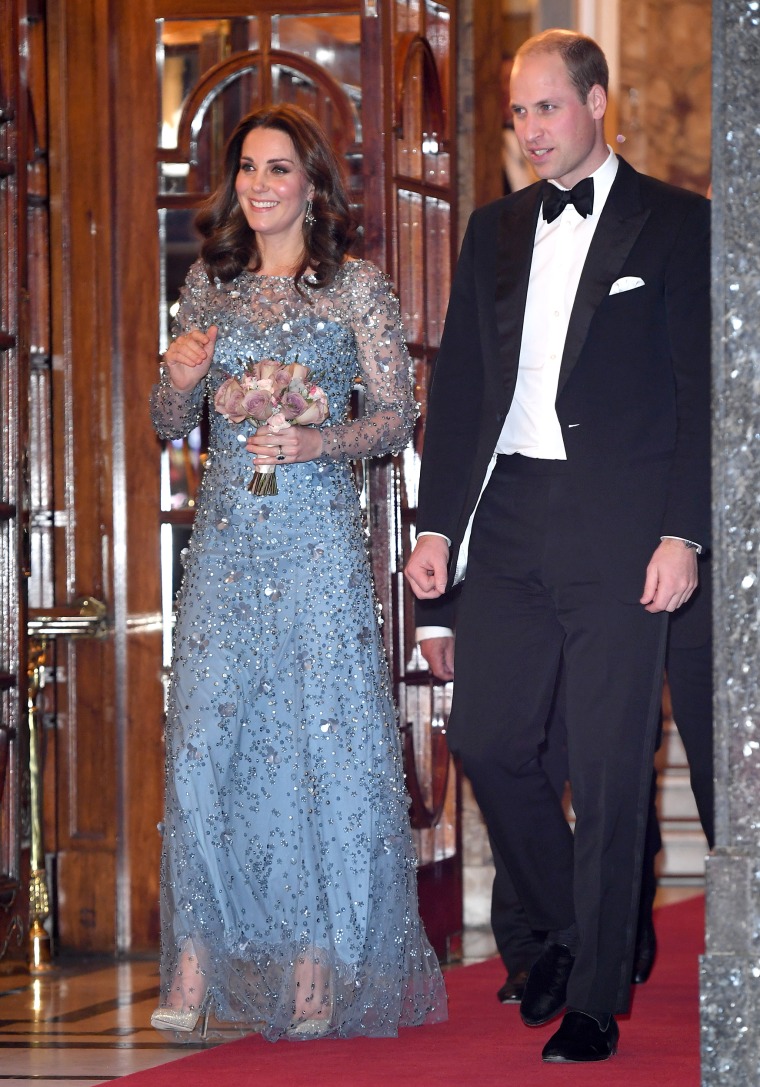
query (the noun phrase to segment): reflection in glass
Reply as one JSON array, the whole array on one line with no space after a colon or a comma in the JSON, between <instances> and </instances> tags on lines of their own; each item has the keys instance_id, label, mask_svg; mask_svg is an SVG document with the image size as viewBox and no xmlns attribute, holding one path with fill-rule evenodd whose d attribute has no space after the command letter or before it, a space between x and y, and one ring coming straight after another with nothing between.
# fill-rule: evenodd
<instances>
[{"instance_id":1,"label":"reflection in glass","mask_svg":"<svg viewBox=\"0 0 760 1087\"><path fill-rule=\"evenodd\" d=\"M421 181L423 172L421 149L423 131L422 108L424 86L421 62L421 55L418 51L412 60L404 90L401 121L404 128L395 142L397 173Z\"/></svg>"},{"instance_id":2,"label":"reflection in glass","mask_svg":"<svg viewBox=\"0 0 760 1087\"><path fill-rule=\"evenodd\" d=\"M189 543L192 530L191 525L162 523L160 531L161 577L162 586L163 666L167 669L171 666L174 619L174 601L181 585L183 566L183 555Z\"/></svg>"},{"instance_id":3,"label":"reflection in glass","mask_svg":"<svg viewBox=\"0 0 760 1087\"><path fill-rule=\"evenodd\" d=\"M451 210L448 202L429 197L425 201L425 234L427 241L426 265L427 269L426 298L426 319L427 345L432 348L437 348L440 344L444 316L450 290L450 238Z\"/></svg>"},{"instance_id":4,"label":"reflection in glass","mask_svg":"<svg viewBox=\"0 0 760 1087\"><path fill-rule=\"evenodd\" d=\"M192 264L200 252L200 238L193 225L197 209L192 207L173 209L159 208L158 217L160 288L159 321L159 349L162 354L169 344L172 317L176 312L180 289Z\"/></svg>"},{"instance_id":5,"label":"reflection in glass","mask_svg":"<svg viewBox=\"0 0 760 1087\"><path fill-rule=\"evenodd\" d=\"M157 63L161 109L159 124L159 146L165 148L177 148L177 129L182 106L191 90L211 67L235 53L259 49L259 32L258 17L211 20L196 19L184 20L157 20Z\"/></svg>"},{"instance_id":6,"label":"reflection in glass","mask_svg":"<svg viewBox=\"0 0 760 1087\"><path fill-rule=\"evenodd\" d=\"M401 100L397 104L395 153L397 174L430 185L449 186L450 159L445 147L446 121L443 104L445 91L437 62L429 43L415 38L409 45L404 61L404 86Z\"/></svg>"},{"instance_id":7,"label":"reflection in glass","mask_svg":"<svg viewBox=\"0 0 760 1087\"><path fill-rule=\"evenodd\" d=\"M397 34L421 32L421 21L420 0L396 0L394 7L395 22L394 31Z\"/></svg>"},{"instance_id":8,"label":"reflection in glass","mask_svg":"<svg viewBox=\"0 0 760 1087\"><path fill-rule=\"evenodd\" d=\"M423 198L417 193L401 189L398 192L398 247L399 257L398 284L401 301L402 322L407 340L417 344L423 343L425 338L423 324L424 320L423 231Z\"/></svg>"},{"instance_id":9,"label":"reflection in glass","mask_svg":"<svg viewBox=\"0 0 760 1087\"><path fill-rule=\"evenodd\" d=\"M456 798L455 775L451 770L451 761L445 741L445 731L449 713L452 684L425 683L421 684L402 684L401 720L411 732L413 752L413 768L410 762L408 747L406 764L409 784L413 772L417 788L411 790L414 799L411 814L414 840L420 864L427 864L443 860L456 854ZM434 814L439 817L433 822L430 817Z\"/></svg>"},{"instance_id":10,"label":"reflection in glass","mask_svg":"<svg viewBox=\"0 0 760 1087\"><path fill-rule=\"evenodd\" d=\"M426 37L431 47L435 60L442 91L442 99L444 103L448 102L449 76L449 62L451 54L451 18L449 10L435 0L426 0Z\"/></svg>"},{"instance_id":11,"label":"reflection in glass","mask_svg":"<svg viewBox=\"0 0 760 1087\"><path fill-rule=\"evenodd\" d=\"M161 507L163 511L194 508L200 483L205 454L201 427L197 427L184 439L166 441L162 463Z\"/></svg>"},{"instance_id":12,"label":"reflection in glass","mask_svg":"<svg viewBox=\"0 0 760 1087\"><path fill-rule=\"evenodd\" d=\"M360 29L359 15L334 15L277 15L272 18L272 46L308 57L321 67L327 69L354 101L358 104L361 98Z\"/></svg>"}]
</instances>

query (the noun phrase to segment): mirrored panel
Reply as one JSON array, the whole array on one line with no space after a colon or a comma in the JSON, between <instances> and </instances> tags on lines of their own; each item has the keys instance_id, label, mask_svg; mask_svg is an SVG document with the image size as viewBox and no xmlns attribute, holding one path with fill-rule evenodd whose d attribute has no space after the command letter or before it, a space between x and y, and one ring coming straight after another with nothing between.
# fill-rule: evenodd
<instances>
[{"instance_id":1,"label":"mirrored panel","mask_svg":"<svg viewBox=\"0 0 760 1087\"><path fill-rule=\"evenodd\" d=\"M427 343L428 348L437 348L440 344L444 317L448 303L451 269L450 253L451 239L451 209L448 201L428 197L425 201L425 234L427 241L426 266L426 294L425 303Z\"/></svg>"},{"instance_id":2,"label":"mirrored panel","mask_svg":"<svg viewBox=\"0 0 760 1087\"><path fill-rule=\"evenodd\" d=\"M426 0L425 6L426 12L426 37L435 58L442 91L443 102L448 102L449 80L449 62L451 54L451 14L447 7L435 0Z\"/></svg>"},{"instance_id":3,"label":"mirrored panel","mask_svg":"<svg viewBox=\"0 0 760 1087\"><path fill-rule=\"evenodd\" d=\"M181 287L185 280L188 271L200 252L200 238L194 227L194 221L197 210L194 206L177 208L158 208L158 221L161 296L160 301L160 353L164 352L168 346L172 319L176 313Z\"/></svg>"},{"instance_id":4,"label":"mirrored panel","mask_svg":"<svg viewBox=\"0 0 760 1087\"><path fill-rule=\"evenodd\" d=\"M422 28L421 14L421 0L396 0L394 7L394 30L395 34L414 33L420 33Z\"/></svg>"},{"instance_id":5,"label":"mirrored panel","mask_svg":"<svg viewBox=\"0 0 760 1087\"><path fill-rule=\"evenodd\" d=\"M199 19L177 20L157 20L157 71L159 83L160 115L158 121L158 147L176 148L179 119L184 101L203 75L210 69L235 53L259 49L259 21L256 16L243 18L207 20Z\"/></svg>"},{"instance_id":6,"label":"mirrored panel","mask_svg":"<svg viewBox=\"0 0 760 1087\"><path fill-rule=\"evenodd\" d=\"M418 193L400 188L397 195L398 222L398 284L401 301L401 312L405 336L410 343L420 344L424 342L424 272L423 263L424 247L423 218L423 197Z\"/></svg>"},{"instance_id":7,"label":"mirrored panel","mask_svg":"<svg viewBox=\"0 0 760 1087\"><path fill-rule=\"evenodd\" d=\"M360 20L358 15L321 14L317 15L277 15L272 18L272 46L309 58L321 67L329 71L358 106L361 100Z\"/></svg>"}]
</instances>

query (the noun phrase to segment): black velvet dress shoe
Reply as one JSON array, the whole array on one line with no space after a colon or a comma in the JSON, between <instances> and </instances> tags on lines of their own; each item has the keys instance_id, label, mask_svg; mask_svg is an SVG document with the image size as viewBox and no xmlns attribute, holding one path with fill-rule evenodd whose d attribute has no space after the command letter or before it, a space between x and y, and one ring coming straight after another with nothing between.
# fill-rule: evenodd
<instances>
[{"instance_id":1,"label":"black velvet dress shoe","mask_svg":"<svg viewBox=\"0 0 760 1087\"><path fill-rule=\"evenodd\" d=\"M528 970L524 969L508 974L505 982L497 992L497 998L501 1004L514 1003L519 1003L522 999L528 975Z\"/></svg>"},{"instance_id":2,"label":"black velvet dress shoe","mask_svg":"<svg viewBox=\"0 0 760 1087\"><path fill-rule=\"evenodd\" d=\"M554 943L547 946L531 969L526 983L521 1003L520 1013L524 1023L529 1026L538 1026L548 1022L565 1009L567 984L575 958L566 946Z\"/></svg>"},{"instance_id":3,"label":"black velvet dress shoe","mask_svg":"<svg viewBox=\"0 0 760 1087\"><path fill-rule=\"evenodd\" d=\"M632 976L632 984L643 984L648 980L653 968L657 951L657 945L655 929L651 917L649 922L643 926L637 935L637 939Z\"/></svg>"},{"instance_id":4,"label":"black velvet dress shoe","mask_svg":"<svg viewBox=\"0 0 760 1087\"><path fill-rule=\"evenodd\" d=\"M554 1063L575 1063L606 1061L616 1053L619 1036L619 1030L615 1019L611 1015L607 1029L603 1030L596 1019L580 1011L571 1011L566 1013L559 1029L551 1038L544 1048L542 1054L543 1061Z\"/></svg>"}]
</instances>

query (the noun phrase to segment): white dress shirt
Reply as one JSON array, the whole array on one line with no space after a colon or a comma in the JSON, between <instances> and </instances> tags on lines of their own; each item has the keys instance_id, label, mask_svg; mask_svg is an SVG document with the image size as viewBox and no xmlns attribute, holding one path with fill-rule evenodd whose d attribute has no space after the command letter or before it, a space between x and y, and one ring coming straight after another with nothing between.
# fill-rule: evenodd
<instances>
[{"instance_id":1,"label":"white dress shirt","mask_svg":"<svg viewBox=\"0 0 760 1087\"><path fill-rule=\"evenodd\" d=\"M594 185L593 212L587 217L581 216L572 204L567 205L559 216L549 224L539 213L534 243L515 393L496 447L498 454L520 453L525 456L543 459L567 459L555 404L561 363L570 318L580 278L594 233L617 171L617 158L610 148L608 159L592 174ZM558 188L565 188L554 181Z\"/></svg>"}]
</instances>

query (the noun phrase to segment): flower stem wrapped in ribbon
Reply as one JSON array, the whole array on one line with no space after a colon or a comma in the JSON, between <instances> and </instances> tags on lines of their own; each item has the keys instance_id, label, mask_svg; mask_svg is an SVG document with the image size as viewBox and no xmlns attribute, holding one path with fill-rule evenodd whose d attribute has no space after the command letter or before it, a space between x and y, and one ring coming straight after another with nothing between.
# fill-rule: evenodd
<instances>
[{"instance_id":1,"label":"flower stem wrapped in ribbon","mask_svg":"<svg viewBox=\"0 0 760 1087\"><path fill-rule=\"evenodd\" d=\"M271 360L248 363L245 374L241 378L231 377L224 381L217 391L214 400L214 409L232 423L254 422L257 428L266 426L276 435L294 425L320 425L329 415L328 399L322 389L311 380L309 368L297 362L286 364ZM248 488L255 496L278 494L274 465L263 465L257 468Z\"/></svg>"}]
</instances>

